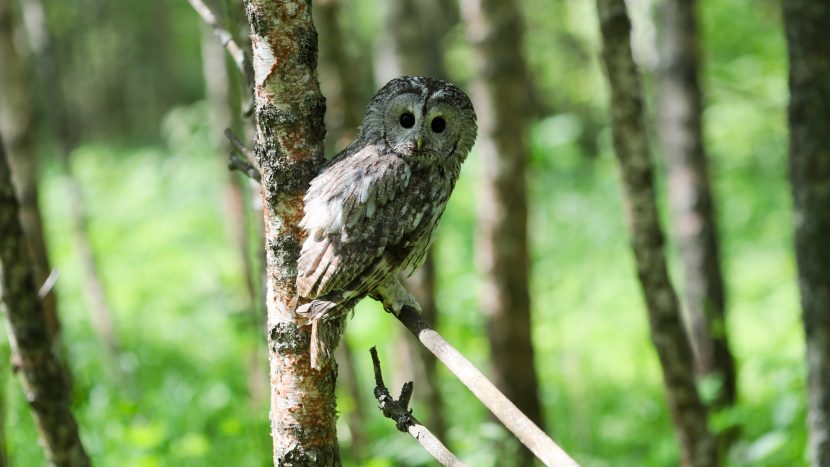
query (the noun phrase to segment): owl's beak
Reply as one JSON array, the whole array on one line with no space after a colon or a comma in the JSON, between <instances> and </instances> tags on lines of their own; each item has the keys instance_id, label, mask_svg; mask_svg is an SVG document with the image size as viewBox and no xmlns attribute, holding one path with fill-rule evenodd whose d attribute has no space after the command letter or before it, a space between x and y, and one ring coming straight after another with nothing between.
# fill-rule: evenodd
<instances>
[{"instance_id":1,"label":"owl's beak","mask_svg":"<svg viewBox=\"0 0 830 467\"><path fill-rule=\"evenodd\" d=\"M423 137L421 136L419 136L416 140L415 142L416 150L420 151L423 145Z\"/></svg>"}]
</instances>

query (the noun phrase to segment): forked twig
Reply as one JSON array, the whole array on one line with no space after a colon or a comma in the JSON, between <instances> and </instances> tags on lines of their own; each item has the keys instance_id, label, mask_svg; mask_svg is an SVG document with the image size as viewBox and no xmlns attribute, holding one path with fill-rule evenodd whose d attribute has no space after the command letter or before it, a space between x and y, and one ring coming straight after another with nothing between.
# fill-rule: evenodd
<instances>
[{"instance_id":1,"label":"forked twig","mask_svg":"<svg viewBox=\"0 0 830 467\"><path fill-rule=\"evenodd\" d=\"M390 394L383 381L379 358L375 347L371 347L370 351L373 363L376 386L374 390L375 397L384 416L395 421L397 429L402 432L407 432L411 435L439 462L444 466L457 467L467 467L448 448L412 415L412 411L408 408L413 389L413 382L408 382L403 385L399 399L395 400Z\"/></svg>"}]
</instances>

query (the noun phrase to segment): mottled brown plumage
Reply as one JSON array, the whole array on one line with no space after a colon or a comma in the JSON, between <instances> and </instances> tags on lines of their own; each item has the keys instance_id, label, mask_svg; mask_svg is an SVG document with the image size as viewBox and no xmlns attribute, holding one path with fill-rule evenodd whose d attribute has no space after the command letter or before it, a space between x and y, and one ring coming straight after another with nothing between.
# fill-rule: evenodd
<instances>
[{"instance_id":1,"label":"mottled brown plumage","mask_svg":"<svg viewBox=\"0 0 830 467\"><path fill-rule=\"evenodd\" d=\"M300 226L308 233L298 263L297 290L302 300L309 300L296 310L313 325L312 360L316 367L320 359L327 359L343 328L345 315L365 296L399 296L403 291L396 277L400 271L411 273L422 263L461 167L476 138L476 118L470 99L459 89L451 84L437 79L420 77L402 77L389 81L370 102L358 138L325 165L313 180L305 198L305 214Z\"/></svg>"}]
</instances>

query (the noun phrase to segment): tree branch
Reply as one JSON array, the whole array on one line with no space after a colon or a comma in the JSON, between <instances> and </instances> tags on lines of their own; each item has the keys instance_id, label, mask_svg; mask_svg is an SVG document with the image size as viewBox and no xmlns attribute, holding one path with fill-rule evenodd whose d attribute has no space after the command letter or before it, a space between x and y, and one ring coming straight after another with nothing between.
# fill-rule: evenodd
<instances>
[{"instance_id":1,"label":"tree branch","mask_svg":"<svg viewBox=\"0 0 830 467\"><path fill-rule=\"evenodd\" d=\"M370 351L372 359L376 386L374 390L375 397L384 416L395 421L397 429L402 432L408 432L439 462L444 466L459 467L467 466L462 462L434 435L412 415L412 411L408 408L414 386L411 381L404 384L398 400L393 399L383 381L379 358L375 347L371 347Z\"/></svg>"},{"instance_id":2,"label":"tree branch","mask_svg":"<svg viewBox=\"0 0 830 467\"><path fill-rule=\"evenodd\" d=\"M244 50L236 43L232 34L222 26L216 16L202 0L188 0L189 3L206 24L211 28L215 36L226 49L238 69L246 79L248 87L252 90L254 83L251 62Z\"/></svg>"},{"instance_id":3,"label":"tree branch","mask_svg":"<svg viewBox=\"0 0 830 467\"><path fill-rule=\"evenodd\" d=\"M245 175L254 180L261 183L261 175L259 171L240 156L234 151L229 154L229 158L228 169L233 171L234 170L240 171Z\"/></svg>"},{"instance_id":4,"label":"tree branch","mask_svg":"<svg viewBox=\"0 0 830 467\"><path fill-rule=\"evenodd\" d=\"M245 145L235 134L230 128L226 128L224 134L233 147L243 155L247 161L249 165L253 167L259 172L259 165L257 161L256 162L256 157L252 150Z\"/></svg>"},{"instance_id":5,"label":"tree branch","mask_svg":"<svg viewBox=\"0 0 830 467\"><path fill-rule=\"evenodd\" d=\"M246 147L242 141L234 134L232 130L228 128L224 133L228 140L235 149L229 155L229 160L228 169L232 171L236 170L241 172L245 175L261 184L261 173L253 151Z\"/></svg>"},{"instance_id":6,"label":"tree branch","mask_svg":"<svg viewBox=\"0 0 830 467\"><path fill-rule=\"evenodd\" d=\"M449 343L423 319L416 309L408 305L404 305L399 313L393 315L412 332L426 348L432 352L512 433L546 465L568 467L579 465L506 397L468 360ZM393 309L391 303L383 303L388 312Z\"/></svg>"}]
</instances>

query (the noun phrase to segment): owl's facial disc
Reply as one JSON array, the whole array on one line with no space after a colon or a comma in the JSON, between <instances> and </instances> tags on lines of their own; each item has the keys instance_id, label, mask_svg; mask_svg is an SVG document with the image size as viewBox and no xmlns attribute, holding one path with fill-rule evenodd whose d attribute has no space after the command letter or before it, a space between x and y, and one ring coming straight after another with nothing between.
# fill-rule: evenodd
<instances>
[{"instance_id":1,"label":"owl's facial disc","mask_svg":"<svg viewBox=\"0 0 830 467\"><path fill-rule=\"evenodd\" d=\"M403 93L391 99L386 107L383 119L384 137L387 144L394 153L428 164L440 162L451 156L458 140L459 125L455 121L456 113L450 103L446 102L439 96L431 96L425 99L421 93Z\"/></svg>"}]
</instances>

